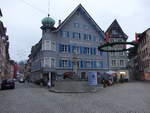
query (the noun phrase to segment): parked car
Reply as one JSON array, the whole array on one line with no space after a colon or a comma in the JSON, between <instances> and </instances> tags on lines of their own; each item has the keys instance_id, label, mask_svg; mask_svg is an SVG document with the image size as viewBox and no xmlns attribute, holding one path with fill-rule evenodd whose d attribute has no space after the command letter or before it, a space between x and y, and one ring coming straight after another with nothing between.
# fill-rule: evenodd
<instances>
[{"instance_id":1,"label":"parked car","mask_svg":"<svg viewBox=\"0 0 150 113\"><path fill-rule=\"evenodd\" d=\"M15 87L15 83L13 79L4 79L6 80L2 80L1 85L1 90L8 89L14 89Z\"/></svg>"},{"instance_id":2,"label":"parked car","mask_svg":"<svg viewBox=\"0 0 150 113\"><path fill-rule=\"evenodd\" d=\"M12 79L14 80L12 81L17 82L17 79L15 78Z\"/></svg>"},{"instance_id":3,"label":"parked car","mask_svg":"<svg viewBox=\"0 0 150 113\"><path fill-rule=\"evenodd\" d=\"M20 83L24 83L25 81L25 79L24 78L20 78L19 81Z\"/></svg>"}]
</instances>

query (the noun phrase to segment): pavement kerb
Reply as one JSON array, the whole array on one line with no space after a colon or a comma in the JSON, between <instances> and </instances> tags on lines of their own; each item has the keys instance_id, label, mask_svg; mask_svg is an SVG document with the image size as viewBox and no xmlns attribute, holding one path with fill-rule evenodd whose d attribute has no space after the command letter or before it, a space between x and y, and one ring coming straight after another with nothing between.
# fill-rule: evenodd
<instances>
[{"instance_id":1,"label":"pavement kerb","mask_svg":"<svg viewBox=\"0 0 150 113\"><path fill-rule=\"evenodd\" d=\"M65 91L55 90L49 89L50 92L57 93L96 93L98 91L95 89L92 91Z\"/></svg>"}]
</instances>

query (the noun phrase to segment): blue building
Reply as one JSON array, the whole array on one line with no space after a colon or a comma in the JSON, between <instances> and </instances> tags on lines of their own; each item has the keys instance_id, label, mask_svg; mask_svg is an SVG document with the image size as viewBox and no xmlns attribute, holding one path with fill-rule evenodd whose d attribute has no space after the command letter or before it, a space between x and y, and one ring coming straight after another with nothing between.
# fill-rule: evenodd
<instances>
[{"instance_id":1,"label":"blue building","mask_svg":"<svg viewBox=\"0 0 150 113\"><path fill-rule=\"evenodd\" d=\"M99 44L104 41L105 36L104 33L80 3L73 11L63 22L59 21L59 23L58 27L54 27L55 21L55 20L48 16L42 20L42 37L40 41L36 45L32 47L31 53L29 57L31 61L31 78L33 81L40 80L38 79L42 78L45 80L49 80L53 74L62 75L66 74L64 73L75 72L79 77L84 78L86 78L89 71L95 71L99 73L103 73L103 72L107 71L108 67L107 60L107 53L103 52L99 52L97 48L98 48Z\"/></svg>"}]
</instances>

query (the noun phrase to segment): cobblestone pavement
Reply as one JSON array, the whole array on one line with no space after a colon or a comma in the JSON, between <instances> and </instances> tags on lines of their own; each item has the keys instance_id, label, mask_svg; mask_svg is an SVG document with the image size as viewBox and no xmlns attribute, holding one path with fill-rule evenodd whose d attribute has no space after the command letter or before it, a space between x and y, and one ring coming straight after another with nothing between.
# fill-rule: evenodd
<instances>
[{"instance_id":1,"label":"cobblestone pavement","mask_svg":"<svg viewBox=\"0 0 150 113\"><path fill-rule=\"evenodd\" d=\"M100 88L98 92L96 93L83 93L73 94L55 93L49 92L47 88L42 88L33 84L23 83L17 83L17 86L15 90L8 90L0 91L0 113L128 113L150 113L150 83L135 82L131 83L118 84L111 87L105 88Z\"/></svg>"}]
</instances>

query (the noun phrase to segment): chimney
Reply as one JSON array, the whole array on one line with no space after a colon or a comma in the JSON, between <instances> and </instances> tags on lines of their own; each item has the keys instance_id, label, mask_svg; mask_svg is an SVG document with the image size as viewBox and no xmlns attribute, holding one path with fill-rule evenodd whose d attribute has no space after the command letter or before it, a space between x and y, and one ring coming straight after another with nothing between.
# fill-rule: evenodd
<instances>
[{"instance_id":1,"label":"chimney","mask_svg":"<svg viewBox=\"0 0 150 113\"><path fill-rule=\"evenodd\" d=\"M61 20L59 20L58 24L60 25L61 24Z\"/></svg>"}]
</instances>

